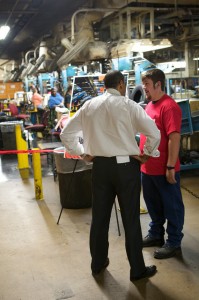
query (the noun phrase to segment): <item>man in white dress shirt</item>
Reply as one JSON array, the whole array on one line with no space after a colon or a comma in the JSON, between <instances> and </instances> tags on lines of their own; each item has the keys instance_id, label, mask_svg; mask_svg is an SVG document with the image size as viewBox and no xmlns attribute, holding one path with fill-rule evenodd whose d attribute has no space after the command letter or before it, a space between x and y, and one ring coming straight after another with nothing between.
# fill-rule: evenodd
<instances>
[{"instance_id":1,"label":"man in white dress shirt","mask_svg":"<svg viewBox=\"0 0 199 300\"><path fill-rule=\"evenodd\" d=\"M125 96L126 88L123 74L119 71L112 71L107 73L104 79L106 90L105 94L96 97L86 102L67 123L61 134L61 139L69 153L79 155L87 161L93 161L92 180L93 201L92 206L92 221L90 235L91 268L93 276L100 274L109 264L108 253L109 243L108 238L109 226L112 208L117 195L120 208L125 234L127 256L130 264L130 280L132 281L152 276L156 273L156 266L145 266L142 251L142 238L140 222L140 192L141 188L140 177L140 163L145 162L150 156L154 157L160 155L157 149L160 141L160 134L154 122L145 112L143 108L136 103ZM147 137L144 149L144 153L141 155L135 136L139 133L143 133ZM83 144L79 141L83 138Z\"/></svg>"}]
</instances>

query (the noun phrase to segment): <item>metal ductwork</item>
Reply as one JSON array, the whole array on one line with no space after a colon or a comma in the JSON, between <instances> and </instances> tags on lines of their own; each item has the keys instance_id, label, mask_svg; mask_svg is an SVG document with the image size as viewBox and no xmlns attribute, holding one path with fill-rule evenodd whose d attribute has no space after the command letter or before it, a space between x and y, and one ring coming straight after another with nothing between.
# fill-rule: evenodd
<instances>
[{"instance_id":1,"label":"metal ductwork","mask_svg":"<svg viewBox=\"0 0 199 300\"><path fill-rule=\"evenodd\" d=\"M25 55L24 68L22 72L20 78L21 76L21 80L22 79L27 76L27 75L33 66L35 61L35 50L32 50L28 51ZM30 53L32 56L32 53L34 57L29 59Z\"/></svg>"},{"instance_id":2,"label":"metal ductwork","mask_svg":"<svg viewBox=\"0 0 199 300\"><path fill-rule=\"evenodd\" d=\"M73 15L71 19L71 41L64 37L61 41L62 44L66 49L65 53L61 56L57 62L58 66L62 68L72 61L76 60L77 61L93 60L96 59L106 58L108 52L106 47L106 43L102 42L98 42L94 40L94 36L92 24L94 22L100 21L104 16L105 13L110 12L116 11L116 9L83 9L76 11ZM75 28L75 20L76 22L76 31Z\"/></svg>"},{"instance_id":3,"label":"metal ductwork","mask_svg":"<svg viewBox=\"0 0 199 300\"><path fill-rule=\"evenodd\" d=\"M62 46L57 49L56 48L56 52L51 52L52 53L51 57L54 57L51 60L47 61L45 61L46 65L46 69L48 72L52 72L56 70L57 70L57 62L60 57L64 54L65 50L66 49ZM49 52L50 53L50 49Z\"/></svg>"},{"instance_id":4,"label":"metal ductwork","mask_svg":"<svg viewBox=\"0 0 199 300\"><path fill-rule=\"evenodd\" d=\"M47 62L51 60L51 55L50 55L48 47L46 41L42 41L40 44L38 51L39 51L39 56L36 62L36 66L32 71L31 69L31 74L35 72L38 68L38 72L46 72L47 70L46 71L46 66Z\"/></svg>"},{"instance_id":5,"label":"metal ductwork","mask_svg":"<svg viewBox=\"0 0 199 300\"><path fill-rule=\"evenodd\" d=\"M17 80L20 76L23 71L26 67L25 65L21 65L13 74L14 75L12 75L10 80L14 82L17 81Z\"/></svg>"},{"instance_id":6,"label":"metal ductwork","mask_svg":"<svg viewBox=\"0 0 199 300\"><path fill-rule=\"evenodd\" d=\"M39 68L45 60L46 56L45 54L42 54L36 61L35 65L32 67L28 73L28 75L32 75L38 71L38 72L40 71ZM42 69L43 71L43 68Z\"/></svg>"},{"instance_id":7,"label":"metal ductwork","mask_svg":"<svg viewBox=\"0 0 199 300\"><path fill-rule=\"evenodd\" d=\"M68 38L63 38L61 39L61 43L65 48L65 49L69 51L73 48L73 44L70 42Z\"/></svg>"},{"instance_id":8,"label":"metal ductwork","mask_svg":"<svg viewBox=\"0 0 199 300\"><path fill-rule=\"evenodd\" d=\"M118 9L109 9L103 8L97 9L99 8L94 8L90 9L89 8L85 9L81 9L75 12L72 17L71 20L71 43L73 44L82 37L86 36L90 36L93 40L93 35L92 22L94 22L98 21L102 19L106 13L109 13L118 11ZM78 34L75 33L75 20L77 24L77 30ZM83 14L83 17L79 16L77 19L77 14Z\"/></svg>"},{"instance_id":9,"label":"metal ductwork","mask_svg":"<svg viewBox=\"0 0 199 300\"><path fill-rule=\"evenodd\" d=\"M40 47L35 48L35 50L28 51L25 56L25 64L23 67L22 73L21 76L22 79L27 76L29 75L33 75L37 72L42 72L46 71L44 63L46 59L47 58L49 57L48 50L45 42L41 42L40 45ZM28 60L28 56L33 53L34 57ZM36 56L40 55L39 56L39 57ZM38 55L37 53L38 51Z\"/></svg>"},{"instance_id":10,"label":"metal ductwork","mask_svg":"<svg viewBox=\"0 0 199 300\"><path fill-rule=\"evenodd\" d=\"M40 73L45 72L52 72L56 70L57 68L57 60L62 56L65 51L65 47L61 45L53 47L47 44L45 41L42 41L38 49L39 52L39 56L36 61L34 65L30 71L29 70L28 75L32 75L37 72L36 71Z\"/></svg>"},{"instance_id":11,"label":"metal ductwork","mask_svg":"<svg viewBox=\"0 0 199 300\"><path fill-rule=\"evenodd\" d=\"M43 64L46 58L47 48L45 47L46 48L42 47L45 45L42 43L40 45L40 49L39 47L35 48L35 50L32 50L26 53L25 58L25 64L23 67L22 73L21 76L22 79L27 76L30 75L32 75L36 73L41 65ZM28 60L28 56L33 53L34 57ZM41 48L46 50L44 55L44 51L42 52L41 53ZM37 52L39 52L39 56L37 59Z\"/></svg>"},{"instance_id":12,"label":"metal ductwork","mask_svg":"<svg viewBox=\"0 0 199 300\"><path fill-rule=\"evenodd\" d=\"M26 75L32 75L38 71L40 72L44 70L44 65L43 65L46 58L48 56L46 44L45 42L41 42L39 47L35 48L34 53L34 57L33 59L29 61L32 65L31 68L28 68L28 73L27 71ZM39 56L38 58L37 55ZM38 54L36 53L38 52ZM40 71L39 69L40 67Z\"/></svg>"},{"instance_id":13,"label":"metal ductwork","mask_svg":"<svg viewBox=\"0 0 199 300\"><path fill-rule=\"evenodd\" d=\"M34 66L30 61L27 66L25 64L25 67L23 71L22 72L21 77L20 75L21 79L22 79L27 76L30 71L33 67Z\"/></svg>"},{"instance_id":14,"label":"metal ductwork","mask_svg":"<svg viewBox=\"0 0 199 300\"><path fill-rule=\"evenodd\" d=\"M61 68L64 66L62 65L67 65L69 63L84 49L87 44L89 40L89 37L85 37L85 38L80 40L74 45L73 46L70 50L65 52L60 58L57 62L58 66Z\"/></svg>"}]
</instances>

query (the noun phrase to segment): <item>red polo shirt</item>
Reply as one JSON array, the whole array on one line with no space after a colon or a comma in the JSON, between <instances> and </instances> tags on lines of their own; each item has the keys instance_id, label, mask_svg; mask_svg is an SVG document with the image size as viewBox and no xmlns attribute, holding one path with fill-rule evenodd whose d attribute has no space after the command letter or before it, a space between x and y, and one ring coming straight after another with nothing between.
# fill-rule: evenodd
<instances>
[{"instance_id":1,"label":"red polo shirt","mask_svg":"<svg viewBox=\"0 0 199 300\"><path fill-rule=\"evenodd\" d=\"M149 102L145 109L146 113L153 119L154 119L157 126L160 131L161 135L161 139L160 144L158 149L160 152L160 157L156 158L150 157L146 163L141 165L141 171L146 174L151 175L165 175L168 156L168 145L169 135L173 132L180 132L181 128L181 123L182 113L181 109L174 99L169 96L166 93L162 98L157 101L153 101ZM146 137L142 135L140 137L140 148L142 152ZM180 170L180 163L178 158L175 168L175 172Z\"/></svg>"}]
</instances>

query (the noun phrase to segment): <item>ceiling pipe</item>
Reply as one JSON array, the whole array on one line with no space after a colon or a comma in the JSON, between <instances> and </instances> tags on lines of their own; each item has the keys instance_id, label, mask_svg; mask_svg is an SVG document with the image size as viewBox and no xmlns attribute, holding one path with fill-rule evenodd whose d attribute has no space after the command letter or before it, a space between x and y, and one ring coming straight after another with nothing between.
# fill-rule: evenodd
<instances>
[{"instance_id":1,"label":"ceiling pipe","mask_svg":"<svg viewBox=\"0 0 199 300\"><path fill-rule=\"evenodd\" d=\"M63 38L61 39L61 43L65 48L66 50L64 54L58 59L57 64L60 68L61 68L71 62L74 58L78 58L78 54L87 46L89 42L94 42L92 23L102 19L104 14L109 13L116 12L119 10L117 9L94 8L90 9L89 8L87 9L82 9L78 10L72 15L71 22L71 41L67 38ZM86 13L86 14L90 13L87 18L83 18L83 25L82 23L82 19L78 18L78 26L82 29L78 31L78 38L76 37L75 30L75 20L76 16L81 13ZM98 14L94 14L94 13L98 13Z\"/></svg>"},{"instance_id":2,"label":"ceiling pipe","mask_svg":"<svg viewBox=\"0 0 199 300\"><path fill-rule=\"evenodd\" d=\"M57 61L61 58L65 51L65 49L63 45L60 49L59 48L55 54L53 51L49 50L49 53L51 53L52 58L47 64L46 68L48 72L52 72L56 70L58 66L57 63Z\"/></svg>"},{"instance_id":3,"label":"ceiling pipe","mask_svg":"<svg viewBox=\"0 0 199 300\"><path fill-rule=\"evenodd\" d=\"M35 60L32 67L29 71L27 75L33 75L37 70L39 71L44 70L46 66L42 65L46 59L47 57L48 59L48 52L47 54L48 49L46 45L46 42L42 41L39 46L35 48L34 53L34 58ZM37 69L41 68L41 70L39 70ZM38 51L38 56L37 54Z\"/></svg>"},{"instance_id":4,"label":"ceiling pipe","mask_svg":"<svg viewBox=\"0 0 199 300\"><path fill-rule=\"evenodd\" d=\"M32 52L34 56L34 54L35 50L29 50L25 55L25 64L28 64L29 62L28 57Z\"/></svg>"},{"instance_id":5,"label":"ceiling pipe","mask_svg":"<svg viewBox=\"0 0 199 300\"><path fill-rule=\"evenodd\" d=\"M17 71L12 75L11 80L12 81L14 82L17 81L17 80L25 68L25 65L21 65Z\"/></svg>"},{"instance_id":6,"label":"ceiling pipe","mask_svg":"<svg viewBox=\"0 0 199 300\"><path fill-rule=\"evenodd\" d=\"M34 61L35 64L35 58L31 58L30 60L29 58L28 64L26 64L24 69L23 70L21 74L21 79L22 79L27 76L30 71L34 65L32 62Z\"/></svg>"},{"instance_id":7,"label":"ceiling pipe","mask_svg":"<svg viewBox=\"0 0 199 300\"><path fill-rule=\"evenodd\" d=\"M73 46L74 47L67 52L66 52L61 56L57 62L57 65L61 68L71 62L73 58L77 56L85 47L89 41L89 38L87 37L83 38L85 39L81 39Z\"/></svg>"},{"instance_id":8,"label":"ceiling pipe","mask_svg":"<svg viewBox=\"0 0 199 300\"><path fill-rule=\"evenodd\" d=\"M39 49L39 47L37 47L33 50L29 50L25 55L25 64L21 69L21 77L22 79L28 75L32 74L35 70L35 66L36 64L36 68L38 64L36 63L39 63L39 65L41 64L39 60L38 62L39 57L37 60L37 53ZM33 57L29 58L30 53L31 54L33 54ZM42 63L43 61L43 56L42 58Z\"/></svg>"},{"instance_id":9,"label":"ceiling pipe","mask_svg":"<svg viewBox=\"0 0 199 300\"><path fill-rule=\"evenodd\" d=\"M36 61L35 65L32 67L28 73L28 75L34 75L32 74L36 73L37 70L40 66L45 60L46 56L45 54L42 54Z\"/></svg>"},{"instance_id":10,"label":"ceiling pipe","mask_svg":"<svg viewBox=\"0 0 199 300\"><path fill-rule=\"evenodd\" d=\"M73 47L73 46L69 40L68 38L65 38L61 39L61 43L69 52Z\"/></svg>"},{"instance_id":11,"label":"ceiling pipe","mask_svg":"<svg viewBox=\"0 0 199 300\"><path fill-rule=\"evenodd\" d=\"M31 69L32 68L32 64L28 64L28 66L26 66L23 70L21 75L21 79L22 79L27 76L27 75Z\"/></svg>"},{"instance_id":12,"label":"ceiling pipe","mask_svg":"<svg viewBox=\"0 0 199 300\"><path fill-rule=\"evenodd\" d=\"M92 9L86 8L88 9L82 9L78 10L72 15L71 22L71 43L74 44L75 44L75 19L76 15L83 12L83 13L94 12L105 12L103 13L107 12L108 13L112 12L116 12L119 10L117 9L106 9L96 8Z\"/></svg>"},{"instance_id":13,"label":"ceiling pipe","mask_svg":"<svg viewBox=\"0 0 199 300\"><path fill-rule=\"evenodd\" d=\"M69 39L65 37L61 39L61 45L65 47L66 50L62 56L57 60L57 64L59 68L63 68L64 65L64 67L74 59L78 59L77 57L80 52L87 46L90 41L94 42L93 30L92 26L92 22L94 22L102 19L102 14L99 13L118 11L115 9L80 9L74 13L71 19L71 41L69 41ZM78 38L76 37L75 39L75 17L80 13L86 13L91 12L86 18L78 18L78 25L81 30L78 31Z\"/></svg>"},{"instance_id":14,"label":"ceiling pipe","mask_svg":"<svg viewBox=\"0 0 199 300\"><path fill-rule=\"evenodd\" d=\"M39 47L36 47L34 51L34 55L35 61L37 58L37 52L40 52L39 51ZM40 53L38 53L38 54L39 54Z\"/></svg>"}]
</instances>

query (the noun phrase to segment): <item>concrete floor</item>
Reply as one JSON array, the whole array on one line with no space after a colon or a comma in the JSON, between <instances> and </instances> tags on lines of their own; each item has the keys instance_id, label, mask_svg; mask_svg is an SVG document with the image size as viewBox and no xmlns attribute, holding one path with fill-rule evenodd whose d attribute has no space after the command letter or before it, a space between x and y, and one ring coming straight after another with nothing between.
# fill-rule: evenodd
<instances>
[{"instance_id":1,"label":"concrete floor","mask_svg":"<svg viewBox=\"0 0 199 300\"><path fill-rule=\"evenodd\" d=\"M32 176L24 182L18 174L16 158L10 158L9 163L6 158L0 157L0 238L1 242L0 251L0 300L61 300L65 299L84 300L131 300L145 299L152 300L194 300L199 299L199 233L199 182L198 178L199 170L182 172L182 190L186 211L184 231L184 237L182 245L182 256L163 260L157 260L153 258L153 248L143 249L146 265L157 264L158 272L153 278L139 281L134 284L129 281L129 266L124 247L124 233L119 212L121 236L118 235L115 213L113 210L110 227L110 265L97 282L92 276L90 269L89 236L89 231L91 219L91 209L64 209L59 225L56 224L61 207L60 203L58 181L54 182L51 169L43 168L43 180L44 200L35 201L34 182ZM141 214L141 220L143 235L147 233L149 218L148 214ZM143 198L140 203L144 206Z\"/></svg>"}]
</instances>

